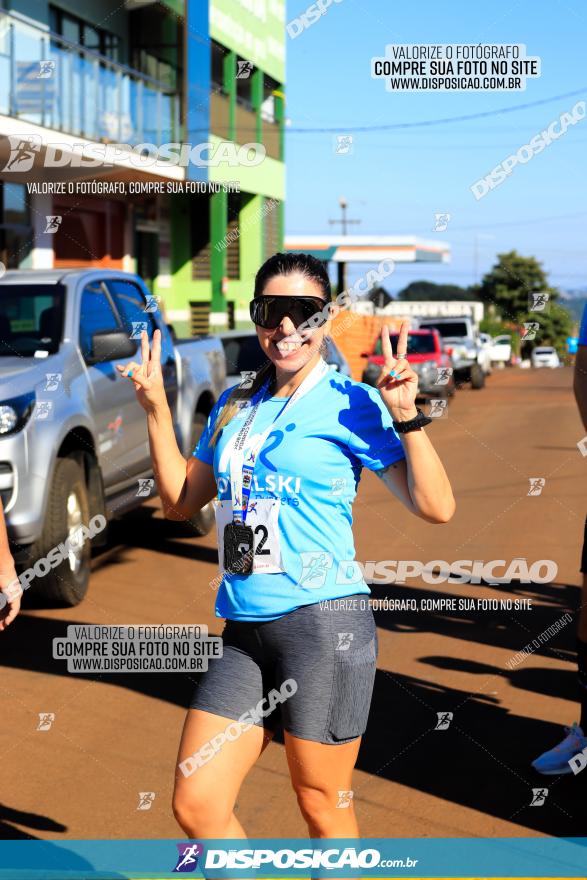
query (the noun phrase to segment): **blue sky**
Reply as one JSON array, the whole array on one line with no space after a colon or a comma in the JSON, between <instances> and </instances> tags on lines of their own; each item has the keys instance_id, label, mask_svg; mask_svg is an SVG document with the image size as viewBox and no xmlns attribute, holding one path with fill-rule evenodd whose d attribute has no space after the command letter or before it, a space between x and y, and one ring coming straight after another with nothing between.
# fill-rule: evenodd
<instances>
[{"instance_id":1,"label":"blue sky","mask_svg":"<svg viewBox=\"0 0 587 880\"><path fill-rule=\"evenodd\" d=\"M587 287L586 227L587 223L586 189L587 117L568 129L567 133L525 164L517 166L505 182L477 202L469 187L578 101L587 99L587 73L584 66L587 42L587 4L582 0L452 0L442 3L431 0L343 0L330 6L322 18L294 39L287 37L287 181L286 234L333 233L327 219L340 216L338 198L344 194L349 204L349 215L363 222L349 231L356 234L408 234L445 240L452 246L452 263L435 266L401 264L385 285L393 291L418 278L465 285L474 281L475 251L479 278L494 263L496 253L512 249L541 259L552 284L566 289ZM384 81L370 79L370 58L384 55L387 43L525 43L528 55L542 57L542 76L527 80L525 92L386 92ZM542 100L581 89L580 94L489 118L403 130L352 133L352 127L431 120L499 109ZM341 134L353 133L353 154L341 156L334 154L332 133L300 133L294 129L333 128ZM299 16L310 5L304 0L287 0L287 21ZM435 212L451 213L449 228L442 234L432 232ZM365 270L353 268L349 281Z\"/></svg>"}]
</instances>

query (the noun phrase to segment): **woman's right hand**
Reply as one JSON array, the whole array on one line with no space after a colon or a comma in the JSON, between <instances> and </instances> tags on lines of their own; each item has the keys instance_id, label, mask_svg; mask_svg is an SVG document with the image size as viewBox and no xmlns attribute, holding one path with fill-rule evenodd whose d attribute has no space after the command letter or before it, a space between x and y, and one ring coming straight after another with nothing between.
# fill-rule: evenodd
<instances>
[{"instance_id":1,"label":"woman's right hand","mask_svg":"<svg viewBox=\"0 0 587 880\"><path fill-rule=\"evenodd\" d=\"M153 412L160 407L167 405L167 401L161 368L161 333L158 329L154 332L151 349L149 345L148 335L144 330L141 334L141 363L130 362L126 365L117 364L116 367L123 377L129 378L134 384L138 402L147 413Z\"/></svg>"}]
</instances>

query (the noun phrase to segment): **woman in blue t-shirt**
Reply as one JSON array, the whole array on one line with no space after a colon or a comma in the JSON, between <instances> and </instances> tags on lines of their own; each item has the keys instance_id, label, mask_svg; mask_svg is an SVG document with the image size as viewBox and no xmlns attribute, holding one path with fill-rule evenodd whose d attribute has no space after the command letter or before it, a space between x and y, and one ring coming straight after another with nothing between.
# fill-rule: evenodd
<instances>
[{"instance_id":1,"label":"woman in blue t-shirt","mask_svg":"<svg viewBox=\"0 0 587 880\"><path fill-rule=\"evenodd\" d=\"M408 324L402 326L395 355L385 327L381 337L385 363L376 389L329 371L320 353L336 309L324 264L308 254L276 254L258 270L250 311L267 362L253 375L221 396L188 463L178 449L160 370L160 334L156 331L151 350L145 333L142 339L142 362L118 368L134 382L139 403L146 409L153 467L166 518L187 520L215 497L221 579L215 614L225 619L222 658L211 660L199 683L187 715L179 751L173 810L182 828L190 838L242 838L246 835L233 811L242 782L281 723L291 780L311 838L353 838L359 835L352 802L352 773L366 724L375 677L377 637L366 584L354 559L352 507L363 465L371 469L410 511L429 522L442 523L451 518L456 507L447 475L423 427L430 422L415 405L418 378L406 360Z\"/></svg>"}]
</instances>

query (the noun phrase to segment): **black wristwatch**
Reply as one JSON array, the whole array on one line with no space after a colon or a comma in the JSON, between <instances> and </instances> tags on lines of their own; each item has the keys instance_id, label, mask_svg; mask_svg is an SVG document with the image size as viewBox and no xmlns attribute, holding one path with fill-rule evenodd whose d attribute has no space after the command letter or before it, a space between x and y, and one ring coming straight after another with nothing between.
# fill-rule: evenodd
<instances>
[{"instance_id":1,"label":"black wristwatch","mask_svg":"<svg viewBox=\"0 0 587 880\"><path fill-rule=\"evenodd\" d=\"M413 419L403 422L399 422L393 421L393 426L396 431L401 434L410 432L424 427L432 422L431 418L425 415L423 411L418 407L416 407L417 411L417 415Z\"/></svg>"}]
</instances>

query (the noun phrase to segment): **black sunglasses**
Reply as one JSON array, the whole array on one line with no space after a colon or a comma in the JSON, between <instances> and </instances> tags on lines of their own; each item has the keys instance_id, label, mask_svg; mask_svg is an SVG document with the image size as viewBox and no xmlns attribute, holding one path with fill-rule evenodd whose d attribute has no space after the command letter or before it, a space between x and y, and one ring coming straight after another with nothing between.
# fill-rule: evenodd
<instances>
[{"instance_id":1,"label":"black sunglasses","mask_svg":"<svg viewBox=\"0 0 587 880\"><path fill-rule=\"evenodd\" d=\"M276 329L287 315L297 327L324 309L326 302L323 298L308 296L283 296L261 295L250 301L250 315L253 323L266 329Z\"/></svg>"}]
</instances>

